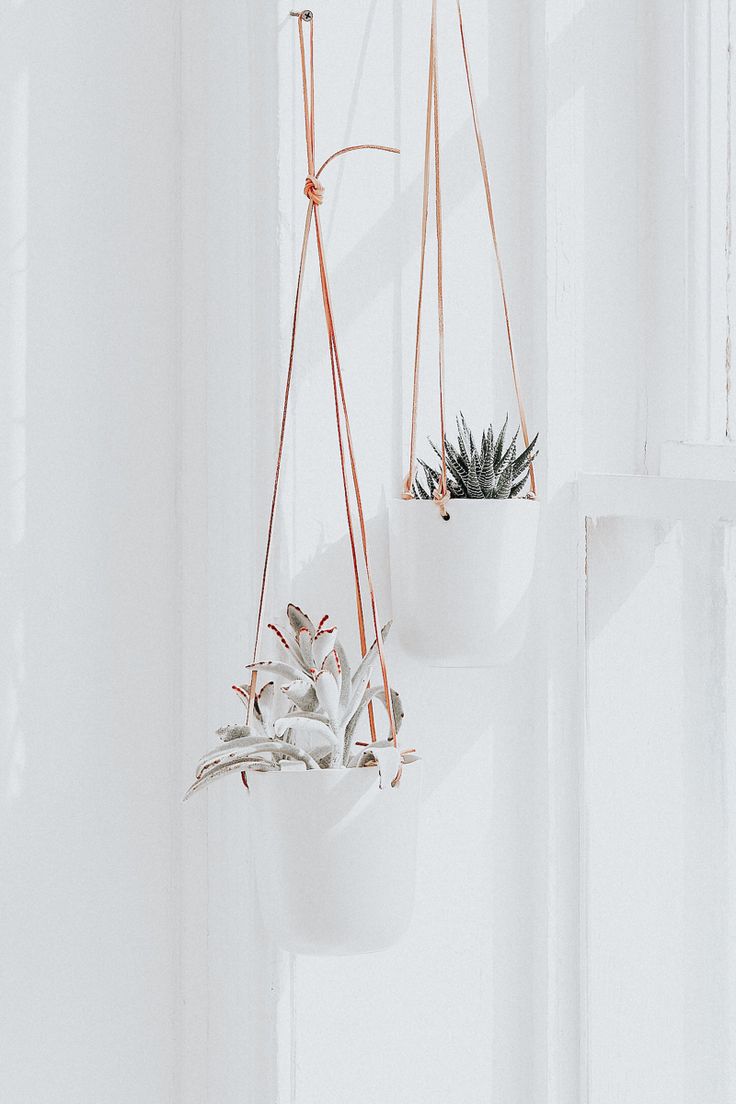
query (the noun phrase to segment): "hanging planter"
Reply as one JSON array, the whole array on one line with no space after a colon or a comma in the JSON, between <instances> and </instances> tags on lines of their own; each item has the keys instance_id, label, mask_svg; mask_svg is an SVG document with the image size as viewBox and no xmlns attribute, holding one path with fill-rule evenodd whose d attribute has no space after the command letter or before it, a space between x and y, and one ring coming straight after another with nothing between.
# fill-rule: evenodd
<instances>
[{"instance_id":1,"label":"hanging planter","mask_svg":"<svg viewBox=\"0 0 736 1104\"><path fill-rule=\"evenodd\" d=\"M281 948L297 953L354 954L381 950L401 937L410 920L414 891L416 839L422 766L413 749L400 751L396 739L404 716L398 692L391 690L389 709L384 685L370 687L370 677L380 657L377 640L353 669L335 629L325 616L317 625L294 604L287 608L287 626L271 626L283 658L252 663L251 684L234 687L248 711L245 725L230 725L219 730L220 743L201 760L187 797L228 773L242 772L251 796L251 819L259 899L265 925ZM358 723L376 702L385 707L395 731L392 739L356 742ZM259 692L251 691L252 678L262 672L268 679ZM391 626L386 624L378 639L385 639Z\"/></svg>"},{"instance_id":2,"label":"hanging planter","mask_svg":"<svg viewBox=\"0 0 736 1104\"><path fill-rule=\"evenodd\" d=\"M219 744L200 761L187 797L226 775L240 773L250 802L259 899L265 925L279 945L292 952L319 954L358 954L385 948L401 936L409 922L413 902L421 765L414 750L401 749L397 739L404 713L400 699L390 683L384 641L390 626L381 627L371 571L365 520L336 335L319 210L325 196L320 174L335 157L355 150L378 149L398 153L393 147L360 145L340 150L316 169L314 145L314 25L311 11L297 12L308 174L303 192L308 200L295 297L290 349L252 657L245 683L233 687L246 709L245 723L218 729ZM276 660L258 660L284 446L306 254L314 227L328 343L342 481L351 553L361 658L352 664L327 615L316 624L295 604L288 605L285 626L271 625L281 657ZM385 708L389 726L388 739L378 739L374 705ZM362 586L368 590L374 640L368 647ZM359 740L358 723L367 713L371 740ZM377 686L369 682L376 666L381 672ZM258 690L258 680L263 674L268 680Z\"/></svg>"},{"instance_id":3,"label":"hanging planter","mask_svg":"<svg viewBox=\"0 0 736 1104\"><path fill-rule=\"evenodd\" d=\"M437 62L437 11L433 0L426 117L423 201L409 464L401 498L389 502L393 606L402 642L409 652L436 666L492 666L510 662L522 651L527 630L539 517L534 464L537 436L530 440L513 345L507 297L500 257L488 174L459 3L458 18L467 85L506 326L510 364L519 411L519 428L512 438L508 433L508 415L500 433L488 426L475 439L462 414L457 419L457 441L451 441L446 433L442 221ZM439 402L439 445L431 443L435 455L417 466L416 443L420 372L421 332L430 182L430 159L434 158L437 270Z\"/></svg>"},{"instance_id":4,"label":"hanging planter","mask_svg":"<svg viewBox=\"0 0 736 1104\"><path fill-rule=\"evenodd\" d=\"M280 947L297 954L360 954L384 949L404 935L413 911L417 829L422 765L410 757L405 761L400 787L379 789L375 770L299 770L249 774L252 835L257 842L256 871L259 900L264 923Z\"/></svg>"},{"instance_id":5,"label":"hanging planter","mask_svg":"<svg viewBox=\"0 0 736 1104\"><path fill-rule=\"evenodd\" d=\"M389 505L393 607L400 644L428 664L450 667L496 666L509 662L522 651L528 627L540 504L527 498L508 501L451 500L448 507L452 514L449 524L438 524L437 507L433 502L392 500Z\"/></svg>"}]
</instances>

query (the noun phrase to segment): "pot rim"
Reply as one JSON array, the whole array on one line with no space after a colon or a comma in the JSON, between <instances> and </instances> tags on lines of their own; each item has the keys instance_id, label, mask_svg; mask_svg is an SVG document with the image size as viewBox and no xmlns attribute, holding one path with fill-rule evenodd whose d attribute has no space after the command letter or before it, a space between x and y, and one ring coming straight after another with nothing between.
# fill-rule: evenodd
<instances>
[{"instance_id":1,"label":"pot rim","mask_svg":"<svg viewBox=\"0 0 736 1104\"><path fill-rule=\"evenodd\" d=\"M483 499L451 498L448 503L448 510L457 509L464 510L475 506L498 507L516 506L535 507L539 508L543 501L538 497L534 499L525 498L503 499ZM393 495L390 500L393 503L415 503L426 508L437 508L435 501L411 498L406 500L401 496Z\"/></svg>"},{"instance_id":2,"label":"pot rim","mask_svg":"<svg viewBox=\"0 0 736 1104\"><path fill-rule=\"evenodd\" d=\"M259 776L259 785L262 780L278 778L301 779L311 776L315 777L342 775L346 777L353 775L358 771L367 771L377 778L377 768L367 767L336 767L332 768L309 769L294 771L261 771L244 769L247 776ZM405 771L409 768L422 764L422 757L414 752L410 757L404 762L403 767Z\"/></svg>"}]
</instances>

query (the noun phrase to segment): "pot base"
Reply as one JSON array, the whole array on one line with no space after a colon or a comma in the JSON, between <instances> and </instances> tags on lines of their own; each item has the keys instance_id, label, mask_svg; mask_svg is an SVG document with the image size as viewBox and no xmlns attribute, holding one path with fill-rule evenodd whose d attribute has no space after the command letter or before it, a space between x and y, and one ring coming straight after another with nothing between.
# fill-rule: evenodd
<instances>
[{"instance_id":1,"label":"pot base","mask_svg":"<svg viewBox=\"0 0 736 1104\"><path fill-rule=\"evenodd\" d=\"M421 787L421 762L416 759L405 764L399 786L380 790L375 767L295 772L252 772L248 775L253 845L256 849L256 872L259 901L265 926L280 947L293 953L317 955L345 955L369 953L387 948L403 935L411 920L414 896L417 828Z\"/></svg>"},{"instance_id":2,"label":"pot base","mask_svg":"<svg viewBox=\"0 0 736 1104\"><path fill-rule=\"evenodd\" d=\"M390 500L389 507L392 596L396 631L403 648L432 667L487 667L508 664L520 654L526 637L535 560L540 507L536 500L479 500L453 499L448 503L449 521L442 520L434 502L414 500Z\"/></svg>"}]
</instances>

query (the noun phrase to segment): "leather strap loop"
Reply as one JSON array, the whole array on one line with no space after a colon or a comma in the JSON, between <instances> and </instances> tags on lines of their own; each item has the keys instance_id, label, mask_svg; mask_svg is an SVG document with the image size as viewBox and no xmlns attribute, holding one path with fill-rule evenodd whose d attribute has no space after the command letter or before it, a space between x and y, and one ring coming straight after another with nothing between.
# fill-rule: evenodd
<instances>
[{"instance_id":1,"label":"leather strap loop","mask_svg":"<svg viewBox=\"0 0 736 1104\"><path fill-rule=\"evenodd\" d=\"M431 137L434 133L434 170L437 247L439 397L441 448L441 465L440 480L434 496L443 517L447 517L447 475L445 451L445 362L441 185L439 129L439 101L437 67L437 2L433 0L430 42L426 117L419 283L412 397L412 408L408 470L403 483L402 498L413 499L412 487L416 473L416 440L419 394L422 307L423 301L429 197ZM498 243L485 151L481 133L464 31L461 7L458 0L457 6L461 43L473 124L485 193L492 241L501 293L512 374L525 449L529 444L527 420L513 346L507 296ZM532 494L537 494L534 466L530 463L530 487Z\"/></svg>"},{"instance_id":2,"label":"leather strap loop","mask_svg":"<svg viewBox=\"0 0 736 1104\"><path fill-rule=\"evenodd\" d=\"M340 460L355 587L361 652L365 656L367 647L358 557L350 498L351 482L356 505L363 563L368 586L372 618L375 631L392 741L394 746L398 745L386 660L368 550L366 527L343 379L338 350L319 211L325 193L319 176L331 161L345 153L367 149L398 153L397 148L371 144L351 146L335 151L315 173L314 70L314 19L302 11L298 18L307 165L307 176L304 192L309 202L306 214L294 303L288 367L285 386L277 456L258 606L252 662L256 663L260 644L276 507L279 490L289 403L293 376L295 346L306 256L312 224L315 229L320 278L327 331ZM247 718L250 722L255 694L257 674L254 670L251 677ZM309 27L309 52L307 57L303 25L306 21ZM377 740L372 709L369 708L372 741ZM393 784L398 782L401 772L400 767Z\"/></svg>"}]
</instances>

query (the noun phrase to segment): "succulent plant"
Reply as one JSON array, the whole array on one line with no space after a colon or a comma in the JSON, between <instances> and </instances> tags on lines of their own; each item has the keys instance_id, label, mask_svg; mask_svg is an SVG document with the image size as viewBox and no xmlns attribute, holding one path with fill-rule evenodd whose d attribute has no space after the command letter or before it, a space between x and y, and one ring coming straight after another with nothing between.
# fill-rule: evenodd
<instances>
[{"instance_id":1,"label":"succulent plant","mask_svg":"<svg viewBox=\"0 0 736 1104\"><path fill-rule=\"evenodd\" d=\"M270 625L283 653L283 659L259 661L248 668L273 676L254 697L249 723L219 728L220 745L204 756L198 765L194 782L184 798L221 776L235 770L277 770L284 759L298 760L308 769L363 766L380 760L388 742L378 741L365 747L355 745L357 724L371 701L386 703L384 687L369 687L371 673L379 654L375 640L353 672L346 653L326 615L316 626L300 608L292 604L287 607L288 628ZM398 692L390 691L394 720L397 732L404 715ZM232 687L248 708L250 689L246 684ZM381 635L384 640L390 629L390 622L385 625Z\"/></svg>"},{"instance_id":2,"label":"succulent plant","mask_svg":"<svg viewBox=\"0 0 736 1104\"><path fill-rule=\"evenodd\" d=\"M530 466L536 455L535 448L538 438L538 433L525 449L517 455L518 429L507 443L508 415L499 434L495 438L492 425L484 431L478 445L461 412L457 419L458 442L454 446L445 435L445 454L448 477L447 486L451 498L490 499L507 499L521 496L529 477ZM418 499L432 499L440 481L440 472L421 459L420 462L426 481L426 487L416 478L412 488L413 496ZM430 439L430 444L441 464L442 452Z\"/></svg>"}]
</instances>

